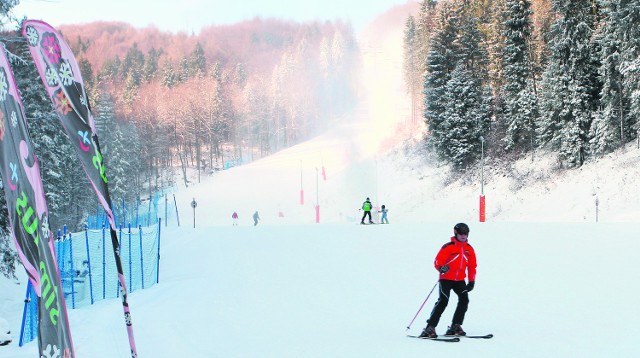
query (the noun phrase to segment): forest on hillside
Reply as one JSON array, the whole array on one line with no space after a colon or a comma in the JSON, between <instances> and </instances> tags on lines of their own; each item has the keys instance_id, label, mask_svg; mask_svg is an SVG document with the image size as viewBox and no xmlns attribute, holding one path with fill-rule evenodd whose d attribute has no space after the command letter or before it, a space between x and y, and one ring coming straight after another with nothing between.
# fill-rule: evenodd
<instances>
[{"instance_id":1,"label":"forest on hillside","mask_svg":"<svg viewBox=\"0 0 640 358\"><path fill-rule=\"evenodd\" d=\"M427 126L425 145L441 160L460 170L476 165L484 148L493 157L509 162L527 156L534 158L536 150L545 150L557 154L558 168L575 168L640 138L640 2L624 0L456 0L444 1L422 0L418 15L407 17L404 35L405 82L415 107L422 116Z\"/></svg>"},{"instance_id":2,"label":"forest on hillside","mask_svg":"<svg viewBox=\"0 0 640 358\"><path fill-rule=\"evenodd\" d=\"M349 108L354 102L354 69L358 57L353 32L341 23L305 24L256 19L236 25L206 28L197 35L162 33L153 28L138 30L124 24L99 23L80 26L66 26L61 29L80 61L85 81L89 86L99 125L104 133L114 132L113 122L135 127L142 150L157 153L143 163L156 178L160 169L172 169L176 163L183 169L181 180L188 185L184 172L187 166L214 168L229 160L244 161L264 156L305 140L327 127L331 118ZM118 142L119 138L108 138L110 143Z\"/></svg>"},{"instance_id":3,"label":"forest on hillside","mask_svg":"<svg viewBox=\"0 0 640 358\"><path fill-rule=\"evenodd\" d=\"M359 59L356 41L351 27L341 22L304 23L256 19L232 25L207 27L197 34L163 32L153 27L138 29L127 24L102 22L61 26L58 30L69 44L79 64L97 129L106 166L112 200L133 207L156 192L177 185L190 186L186 168L196 169L199 178L225 166L243 163L265 156L306 140L331 126L336 117L352 107L356 99L355 74ZM8 53L24 105L27 122L39 163L50 216L50 227L55 230L66 224L71 230L83 229L88 216L95 213L97 202L48 98L19 29L0 33L0 38ZM9 238L6 205L3 191L0 198L0 246L0 268L4 274L14 271L15 253L8 249ZM0 24L7 24L17 0L0 0L2 8Z\"/></svg>"}]
</instances>

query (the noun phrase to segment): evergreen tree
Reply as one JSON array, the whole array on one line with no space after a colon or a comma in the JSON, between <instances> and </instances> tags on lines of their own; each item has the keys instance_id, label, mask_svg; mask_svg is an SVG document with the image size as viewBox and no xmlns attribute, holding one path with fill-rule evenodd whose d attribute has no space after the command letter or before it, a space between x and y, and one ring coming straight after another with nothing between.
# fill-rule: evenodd
<instances>
[{"instance_id":1,"label":"evergreen tree","mask_svg":"<svg viewBox=\"0 0 640 358\"><path fill-rule=\"evenodd\" d=\"M530 52L531 24L530 19L531 13L529 0L506 0L506 6L504 14L505 46L503 50L503 70L505 83L502 90L501 98L504 104L504 113L507 124L506 135L503 140L507 150L517 149L526 150L527 146L532 151L534 142L534 122L538 115L536 95L533 85L533 71Z\"/></svg>"},{"instance_id":2,"label":"evergreen tree","mask_svg":"<svg viewBox=\"0 0 640 358\"><path fill-rule=\"evenodd\" d=\"M241 88L242 88L246 85L247 79L247 74L245 66L243 63L238 63L235 67L235 73L234 80L235 78L234 84Z\"/></svg>"},{"instance_id":3,"label":"evergreen tree","mask_svg":"<svg viewBox=\"0 0 640 358\"><path fill-rule=\"evenodd\" d=\"M88 60L85 58L80 58L78 61L78 65L81 72L81 75L83 80L87 86L92 86L94 82L94 76L92 67Z\"/></svg>"},{"instance_id":4,"label":"evergreen tree","mask_svg":"<svg viewBox=\"0 0 640 358\"><path fill-rule=\"evenodd\" d=\"M446 133L449 129L443 122L442 115L447 105L445 97L446 91L446 85L459 59L458 50L454 47L457 37L457 31L460 20L449 2L443 2L438 5L435 21L436 29L431 39L431 45L427 63L427 73L424 84L425 104L425 120L429 130L427 141L428 145L432 146L440 157L446 157Z\"/></svg>"},{"instance_id":5,"label":"evergreen tree","mask_svg":"<svg viewBox=\"0 0 640 358\"><path fill-rule=\"evenodd\" d=\"M12 13L12 9L19 4L19 0L0 0L0 28L4 28L5 24L10 21L15 19L15 17Z\"/></svg>"},{"instance_id":6,"label":"evergreen tree","mask_svg":"<svg viewBox=\"0 0 640 358\"><path fill-rule=\"evenodd\" d=\"M619 4L618 13L616 19L619 29L619 33L618 37L621 43L621 71L624 77L623 80L624 93L625 97L629 99L630 105L630 109L627 113L626 123L628 124L624 131L631 139L640 134L640 25L640 3L636 0L618 0Z\"/></svg>"},{"instance_id":7,"label":"evergreen tree","mask_svg":"<svg viewBox=\"0 0 640 358\"><path fill-rule=\"evenodd\" d=\"M502 97L502 93L505 83L503 67L504 49L506 45L504 18L503 14L506 8L505 0L492 0L489 4L485 17L487 18L486 23L482 25L481 32L486 35L484 44L487 54L487 81L491 90L493 101L493 108L494 116L492 120L492 130L487 139L488 142L499 142L505 135L507 126L504 111L504 101ZM499 143L491 148L499 155L503 148Z\"/></svg>"},{"instance_id":8,"label":"evergreen tree","mask_svg":"<svg viewBox=\"0 0 640 358\"><path fill-rule=\"evenodd\" d=\"M94 107L94 115L96 130L100 139L107 136L109 132L109 128L116 119L115 103L112 96L104 88L100 88L99 95ZM109 143L108 141L104 143L100 142L102 152L109 151Z\"/></svg>"},{"instance_id":9,"label":"evergreen tree","mask_svg":"<svg viewBox=\"0 0 640 358\"><path fill-rule=\"evenodd\" d=\"M122 99L125 105L127 105L131 110L134 103L138 96L138 91L139 81L134 73L135 72L129 72L126 79L124 84L124 88L122 94Z\"/></svg>"},{"instance_id":10,"label":"evergreen tree","mask_svg":"<svg viewBox=\"0 0 640 358\"><path fill-rule=\"evenodd\" d=\"M91 41L87 39L87 40L83 41L81 37L82 36L77 36L76 41L74 42L69 42L69 44L71 48L73 53L77 56L78 56L86 52L90 46L91 45Z\"/></svg>"},{"instance_id":11,"label":"evergreen tree","mask_svg":"<svg viewBox=\"0 0 640 358\"><path fill-rule=\"evenodd\" d=\"M548 143L553 149L558 150L560 159L570 166L581 166L589 155L589 136L591 124L597 105L597 68L591 40L595 23L595 19L590 2L563 0L554 0L552 4L559 17L551 27L552 35L550 42L551 54L543 75L542 92L542 114L538 125L543 144Z\"/></svg>"},{"instance_id":12,"label":"evergreen tree","mask_svg":"<svg viewBox=\"0 0 640 358\"><path fill-rule=\"evenodd\" d=\"M180 61L179 64L179 68L177 72L177 76L179 83L183 83L187 81L188 79L192 77L193 73L193 69L190 65L189 60L186 56L183 56Z\"/></svg>"},{"instance_id":13,"label":"evergreen tree","mask_svg":"<svg viewBox=\"0 0 640 358\"><path fill-rule=\"evenodd\" d=\"M111 96L105 90L101 95L95 107L96 109L95 122L100 141L101 150L105 161L109 182L109 188L112 199L118 203L123 198L128 201L133 197L133 193L128 191L129 184L133 184L135 182L133 174L129 165L129 162L138 156L138 151L134 150L133 145L136 141L128 142L124 140L122 126L116 118L115 108L115 104ZM127 128L127 132L136 132L131 128ZM136 156L131 154L136 152Z\"/></svg>"},{"instance_id":14,"label":"evergreen tree","mask_svg":"<svg viewBox=\"0 0 640 358\"><path fill-rule=\"evenodd\" d=\"M487 78L487 53L485 49L482 45L484 41L484 37L477 27L478 19L474 13L469 10L468 0L457 3L455 10L458 14L460 21L456 42L456 49L459 55L457 59L464 62L468 70L475 72L475 76L482 79Z\"/></svg>"},{"instance_id":15,"label":"evergreen tree","mask_svg":"<svg viewBox=\"0 0 640 358\"><path fill-rule=\"evenodd\" d=\"M129 160L134 157L129 150L132 143L128 143L124 141L121 125L116 121L113 122L109 129L109 151L103 154L105 161L109 177L109 188L112 200L123 200L128 201L133 193L128 192L128 187L127 183L131 183L130 176L130 167Z\"/></svg>"},{"instance_id":16,"label":"evergreen tree","mask_svg":"<svg viewBox=\"0 0 640 358\"><path fill-rule=\"evenodd\" d=\"M167 61L165 63L163 67L162 74L162 83L165 87L169 88L173 88L175 86L179 83L179 80L171 63Z\"/></svg>"},{"instance_id":17,"label":"evergreen tree","mask_svg":"<svg viewBox=\"0 0 640 358\"><path fill-rule=\"evenodd\" d=\"M123 79L127 79L128 77L132 77L136 80L136 85L140 85L140 80L142 77L143 69L145 61L145 57L143 53L138 49L137 43L134 43L130 49L127 52L124 59L121 64L120 73Z\"/></svg>"},{"instance_id":18,"label":"evergreen tree","mask_svg":"<svg viewBox=\"0 0 640 358\"><path fill-rule=\"evenodd\" d=\"M198 42L195 47L190 56L189 61L191 65L190 75L198 77L202 77L206 74L206 70L207 66L206 59L203 48L199 42Z\"/></svg>"},{"instance_id":19,"label":"evergreen tree","mask_svg":"<svg viewBox=\"0 0 640 358\"><path fill-rule=\"evenodd\" d=\"M426 72L426 62L429 52L431 37L434 31L434 20L436 12L436 1L432 0L423 0L420 4L420 10L415 21L415 27L416 37L415 41L417 61L419 62L420 73Z\"/></svg>"},{"instance_id":20,"label":"evergreen tree","mask_svg":"<svg viewBox=\"0 0 640 358\"><path fill-rule=\"evenodd\" d=\"M486 48L488 61L487 70L488 79L494 91L494 96L497 97L501 96L500 90L504 84L503 64L504 48L506 46L504 14L506 10L506 0L495 0L491 2L490 14L484 32L486 32Z\"/></svg>"},{"instance_id":21,"label":"evergreen tree","mask_svg":"<svg viewBox=\"0 0 640 358\"><path fill-rule=\"evenodd\" d=\"M157 128L151 133L141 134L141 129L132 123L118 121L117 125L118 129L118 135L117 142L120 143L117 155L122 158L117 159L122 172L122 180L120 185L122 189L122 194L127 202L133 202L143 190L142 178L144 170L143 159L141 155L131 155L131 153L143 153L144 138L148 137L154 143L151 146L152 153L158 158L165 158L170 155L169 141L168 137L171 133L168 128L157 122L157 118L154 118ZM167 165L168 161L164 159L163 163ZM157 181L159 176L155 176ZM160 180L165 180L161 176Z\"/></svg>"},{"instance_id":22,"label":"evergreen tree","mask_svg":"<svg viewBox=\"0 0 640 358\"><path fill-rule=\"evenodd\" d=\"M487 79L487 54L482 45L484 38L478 29L476 15L472 12L468 1L458 1L449 3L440 3L436 19L436 29L431 39L431 49L427 61L428 74L425 80L425 115L429 129L428 144L432 146L439 158L452 164L459 169L471 164L479 154L480 136L486 135L492 114L492 98L489 86L483 84Z\"/></svg>"},{"instance_id":23,"label":"evergreen tree","mask_svg":"<svg viewBox=\"0 0 640 358\"><path fill-rule=\"evenodd\" d=\"M412 111L411 116L411 125L415 125L417 99L419 94L421 77L420 75L423 64L420 58L418 36L414 16L409 16L405 24L404 43L404 62L403 66L404 72L406 89L411 99L411 107Z\"/></svg>"},{"instance_id":24,"label":"evergreen tree","mask_svg":"<svg viewBox=\"0 0 640 358\"><path fill-rule=\"evenodd\" d=\"M210 68L209 75L214 84L209 87L207 98L208 123L206 123L209 132L210 144L210 153L216 152L218 157L223 155L221 146L224 141L228 140L230 136L229 109L230 105L225 92L222 79L222 67L220 63L216 63Z\"/></svg>"},{"instance_id":25,"label":"evergreen tree","mask_svg":"<svg viewBox=\"0 0 640 358\"><path fill-rule=\"evenodd\" d=\"M220 63L218 62L217 62L211 67L210 72L210 76L211 78L216 80L222 82L222 67Z\"/></svg>"},{"instance_id":26,"label":"evergreen tree","mask_svg":"<svg viewBox=\"0 0 640 358\"><path fill-rule=\"evenodd\" d=\"M491 103L488 89L483 90L480 79L471 71L467 67L464 61L459 61L445 87L444 100L446 104L442 116L442 130L445 142L444 151L442 158L453 164L457 168L464 168L479 158L481 142L480 137L485 135L490 123L491 115Z\"/></svg>"},{"instance_id":27,"label":"evergreen tree","mask_svg":"<svg viewBox=\"0 0 640 358\"><path fill-rule=\"evenodd\" d=\"M152 47L149 52L145 59L142 71L142 77L144 81L149 82L157 75L158 71L158 66L159 58L162 54L162 50L159 51Z\"/></svg>"},{"instance_id":28,"label":"evergreen tree","mask_svg":"<svg viewBox=\"0 0 640 358\"><path fill-rule=\"evenodd\" d=\"M98 76L98 81L103 82L114 81L117 77L118 79L121 62L118 56L111 60L107 60L103 66Z\"/></svg>"},{"instance_id":29,"label":"evergreen tree","mask_svg":"<svg viewBox=\"0 0 640 358\"><path fill-rule=\"evenodd\" d=\"M602 154L610 152L624 144L625 132L628 128L625 124L629 109L629 100L624 96L623 77L620 71L621 65L620 53L621 49L620 23L617 18L619 14L618 0L603 0L602 7L604 18L595 36L596 42L599 46L599 56L601 63L599 70L599 74L602 87L600 94L600 107L596 114L591 131L591 141L592 151L596 154Z\"/></svg>"}]
</instances>

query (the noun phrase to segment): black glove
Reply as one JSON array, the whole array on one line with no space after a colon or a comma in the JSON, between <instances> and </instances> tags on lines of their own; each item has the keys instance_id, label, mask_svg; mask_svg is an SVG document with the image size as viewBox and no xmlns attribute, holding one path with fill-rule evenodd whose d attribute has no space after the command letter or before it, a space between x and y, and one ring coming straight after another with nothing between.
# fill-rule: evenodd
<instances>
[{"instance_id":1,"label":"black glove","mask_svg":"<svg viewBox=\"0 0 640 358\"><path fill-rule=\"evenodd\" d=\"M443 274L449 271L449 267L448 265L444 265L440 267L439 270L440 273Z\"/></svg>"},{"instance_id":2,"label":"black glove","mask_svg":"<svg viewBox=\"0 0 640 358\"><path fill-rule=\"evenodd\" d=\"M468 292L472 291L473 290L475 285L475 281L471 281L467 284L466 288Z\"/></svg>"}]
</instances>

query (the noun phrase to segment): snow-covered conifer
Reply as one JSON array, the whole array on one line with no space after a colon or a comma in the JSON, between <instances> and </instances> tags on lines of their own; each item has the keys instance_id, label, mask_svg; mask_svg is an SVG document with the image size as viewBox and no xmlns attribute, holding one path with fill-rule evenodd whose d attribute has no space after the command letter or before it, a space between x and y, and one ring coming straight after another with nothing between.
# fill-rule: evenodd
<instances>
[{"instance_id":1,"label":"snow-covered conifer","mask_svg":"<svg viewBox=\"0 0 640 358\"><path fill-rule=\"evenodd\" d=\"M551 27L551 37L550 42L551 54L543 75L541 102L541 116L538 123L539 133L544 144L549 143L552 149L557 150L562 161L569 166L581 166L588 157L591 124L597 107L597 67L592 40L595 22L592 6L590 2L563 0L554 0L552 3L554 11L558 13L558 18Z\"/></svg>"},{"instance_id":2,"label":"snow-covered conifer","mask_svg":"<svg viewBox=\"0 0 640 358\"><path fill-rule=\"evenodd\" d=\"M537 115L537 100L535 91L533 87L533 71L530 52L531 22L530 0L506 0L504 15L505 45L503 49L503 64L504 84L501 97L504 105L504 118L506 122L506 134L503 140L506 150L521 149L519 150L530 150L533 142L534 128L534 121Z\"/></svg>"}]
</instances>

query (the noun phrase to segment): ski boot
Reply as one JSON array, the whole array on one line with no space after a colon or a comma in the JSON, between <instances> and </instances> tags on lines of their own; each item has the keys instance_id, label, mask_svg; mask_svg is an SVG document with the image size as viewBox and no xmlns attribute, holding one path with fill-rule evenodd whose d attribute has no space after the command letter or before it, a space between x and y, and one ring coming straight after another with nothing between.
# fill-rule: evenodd
<instances>
[{"instance_id":1,"label":"ski boot","mask_svg":"<svg viewBox=\"0 0 640 358\"><path fill-rule=\"evenodd\" d=\"M460 324L452 324L447 330L445 335L448 336L464 336L467 334L466 333L462 328Z\"/></svg>"},{"instance_id":2,"label":"ski boot","mask_svg":"<svg viewBox=\"0 0 640 358\"><path fill-rule=\"evenodd\" d=\"M425 327L419 337L422 338L437 338L437 333L436 335L435 327L430 326L426 326L428 327Z\"/></svg>"}]
</instances>

